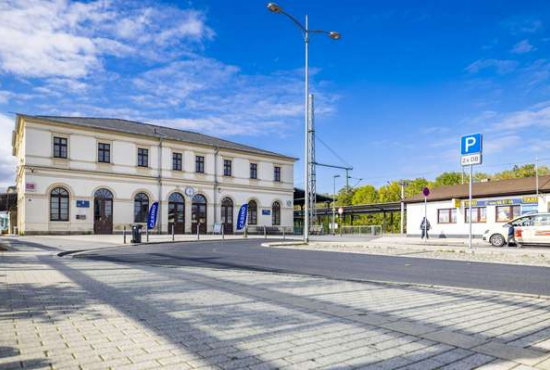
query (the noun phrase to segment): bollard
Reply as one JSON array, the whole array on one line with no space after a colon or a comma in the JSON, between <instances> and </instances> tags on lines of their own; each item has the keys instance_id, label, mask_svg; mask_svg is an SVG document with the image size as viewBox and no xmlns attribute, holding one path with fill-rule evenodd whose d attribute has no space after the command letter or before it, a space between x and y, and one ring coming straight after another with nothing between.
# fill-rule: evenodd
<instances>
[{"instance_id":1,"label":"bollard","mask_svg":"<svg viewBox=\"0 0 550 370\"><path fill-rule=\"evenodd\" d=\"M283 240L286 240L285 227L283 227Z\"/></svg>"},{"instance_id":2,"label":"bollard","mask_svg":"<svg viewBox=\"0 0 550 370\"><path fill-rule=\"evenodd\" d=\"M148 225L146 225L146 242L149 242L149 232Z\"/></svg>"},{"instance_id":3,"label":"bollard","mask_svg":"<svg viewBox=\"0 0 550 370\"><path fill-rule=\"evenodd\" d=\"M221 230L222 240L226 239L225 238L225 234L224 232L225 226L224 228L225 224L223 222L221 226Z\"/></svg>"},{"instance_id":4,"label":"bollard","mask_svg":"<svg viewBox=\"0 0 550 370\"><path fill-rule=\"evenodd\" d=\"M126 226L124 226L123 229L123 244L126 244L127 243L126 236Z\"/></svg>"},{"instance_id":5,"label":"bollard","mask_svg":"<svg viewBox=\"0 0 550 370\"><path fill-rule=\"evenodd\" d=\"M247 228L249 227L245 226L244 229L243 237L246 238L247 238Z\"/></svg>"},{"instance_id":6,"label":"bollard","mask_svg":"<svg viewBox=\"0 0 550 370\"><path fill-rule=\"evenodd\" d=\"M264 239L268 239L267 238L266 225L265 227L264 225Z\"/></svg>"},{"instance_id":7,"label":"bollard","mask_svg":"<svg viewBox=\"0 0 550 370\"><path fill-rule=\"evenodd\" d=\"M175 224L172 224L172 240L174 243L175 239Z\"/></svg>"},{"instance_id":8,"label":"bollard","mask_svg":"<svg viewBox=\"0 0 550 370\"><path fill-rule=\"evenodd\" d=\"M200 221L197 225L197 240L200 240Z\"/></svg>"}]
</instances>

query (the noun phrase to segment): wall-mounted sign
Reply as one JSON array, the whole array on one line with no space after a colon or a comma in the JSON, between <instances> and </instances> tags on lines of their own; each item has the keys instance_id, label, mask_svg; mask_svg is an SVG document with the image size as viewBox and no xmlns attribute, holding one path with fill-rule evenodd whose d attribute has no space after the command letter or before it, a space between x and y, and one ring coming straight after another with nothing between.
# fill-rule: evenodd
<instances>
[{"instance_id":1,"label":"wall-mounted sign","mask_svg":"<svg viewBox=\"0 0 550 370\"><path fill-rule=\"evenodd\" d=\"M89 208L90 206L90 202L86 200L77 200L76 203L76 207L79 208Z\"/></svg>"},{"instance_id":2,"label":"wall-mounted sign","mask_svg":"<svg viewBox=\"0 0 550 370\"><path fill-rule=\"evenodd\" d=\"M76 217L77 220L86 220L86 215L77 214Z\"/></svg>"},{"instance_id":3,"label":"wall-mounted sign","mask_svg":"<svg viewBox=\"0 0 550 370\"><path fill-rule=\"evenodd\" d=\"M520 198L499 199L489 200L472 200L472 207L500 206L512 205L531 204L538 204L538 200L537 197L524 197ZM464 206L467 207L469 206L469 202L464 200Z\"/></svg>"},{"instance_id":4,"label":"wall-mounted sign","mask_svg":"<svg viewBox=\"0 0 550 370\"><path fill-rule=\"evenodd\" d=\"M271 210L267 209L263 209L262 211L262 215L270 216L269 215L271 214Z\"/></svg>"},{"instance_id":5,"label":"wall-mounted sign","mask_svg":"<svg viewBox=\"0 0 550 370\"><path fill-rule=\"evenodd\" d=\"M28 192L36 192L36 183L32 182L26 182L25 187L25 191Z\"/></svg>"},{"instance_id":6,"label":"wall-mounted sign","mask_svg":"<svg viewBox=\"0 0 550 370\"><path fill-rule=\"evenodd\" d=\"M188 197L192 197L195 193L195 192L194 188L190 187L186 187L185 189L185 193Z\"/></svg>"}]
</instances>

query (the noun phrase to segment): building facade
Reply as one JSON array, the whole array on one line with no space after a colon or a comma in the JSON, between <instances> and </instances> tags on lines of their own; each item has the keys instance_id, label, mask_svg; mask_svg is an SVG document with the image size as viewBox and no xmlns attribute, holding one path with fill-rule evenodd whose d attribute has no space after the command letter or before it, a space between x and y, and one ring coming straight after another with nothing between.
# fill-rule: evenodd
<instances>
[{"instance_id":1,"label":"building facade","mask_svg":"<svg viewBox=\"0 0 550 370\"><path fill-rule=\"evenodd\" d=\"M148 212L154 202L158 202L158 219L154 231L180 233L212 233L215 225L224 227L226 233L235 232L238 211L242 204L249 204L248 225L283 227L293 227L293 169L295 158L196 133L141 123L115 119L38 116L18 115L12 142L18 168L16 182L18 198L17 226L20 234L92 233L101 234L117 233L134 224L145 224Z\"/></svg>"},{"instance_id":2,"label":"building facade","mask_svg":"<svg viewBox=\"0 0 550 370\"><path fill-rule=\"evenodd\" d=\"M484 182L473 184L472 217L472 234L476 237L481 237L485 231L496 225L502 225L514 218L530 213L550 211L550 176L541 176L538 180L534 178L514 179L508 180ZM431 226L430 237L467 237L469 233L469 213L468 184L448 186L433 189L427 199L426 208L424 202L424 198L421 194L407 200L406 215L407 235L420 237L421 233L421 224L425 214Z\"/></svg>"}]
</instances>

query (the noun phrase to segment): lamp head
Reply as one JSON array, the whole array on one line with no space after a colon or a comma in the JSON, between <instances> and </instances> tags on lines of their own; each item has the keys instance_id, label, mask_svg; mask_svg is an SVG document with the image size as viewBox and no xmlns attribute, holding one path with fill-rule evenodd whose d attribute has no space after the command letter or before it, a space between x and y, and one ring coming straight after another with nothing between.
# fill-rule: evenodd
<instances>
[{"instance_id":1,"label":"lamp head","mask_svg":"<svg viewBox=\"0 0 550 370\"><path fill-rule=\"evenodd\" d=\"M278 5L275 3L271 3L271 2L267 4L268 11L269 10L274 13L278 13L282 12L282 8Z\"/></svg>"},{"instance_id":2,"label":"lamp head","mask_svg":"<svg viewBox=\"0 0 550 370\"><path fill-rule=\"evenodd\" d=\"M341 38L341 34L337 32L332 31L328 33L329 37L335 40L340 40Z\"/></svg>"}]
</instances>

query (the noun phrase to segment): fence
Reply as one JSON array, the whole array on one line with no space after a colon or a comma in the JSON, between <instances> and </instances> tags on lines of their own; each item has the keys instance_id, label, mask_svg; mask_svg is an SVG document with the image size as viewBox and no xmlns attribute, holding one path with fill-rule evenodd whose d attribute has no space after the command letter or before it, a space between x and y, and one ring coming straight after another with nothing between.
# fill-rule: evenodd
<instances>
[{"instance_id":1,"label":"fence","mask_svg":"<svg viewBox=\"0 0 550 370\"><path fill-rule=\"evenodd\" d=\"M371 225L369 226L342 226L340 230L339 231L341 235L381 235L382 233L382 227L379 225Z\"/></svg>"}]
</instances>

